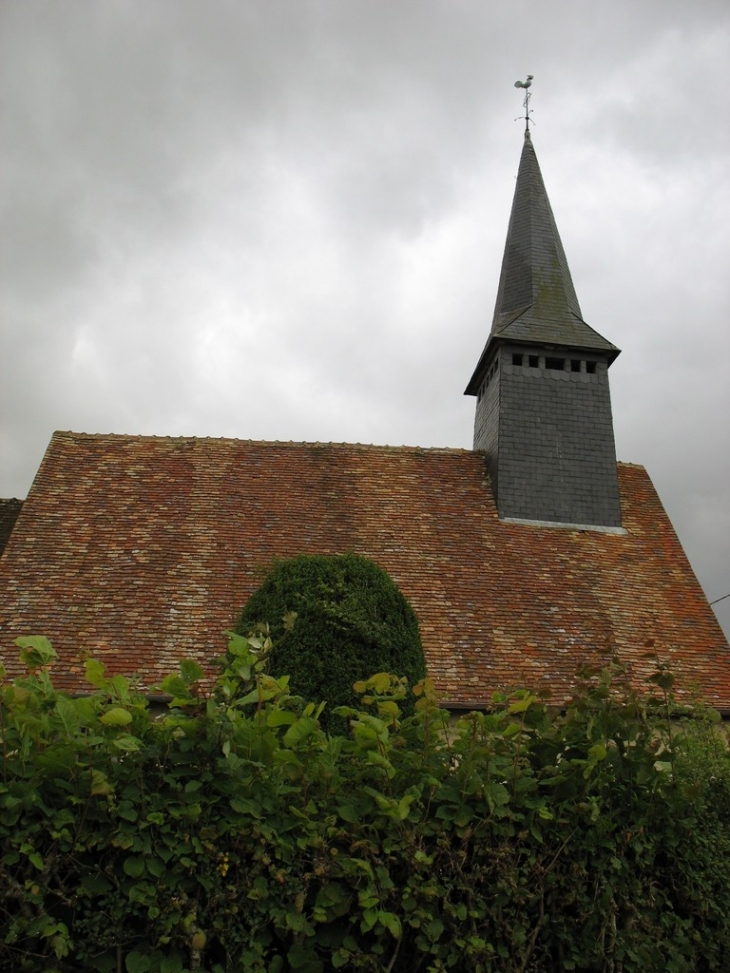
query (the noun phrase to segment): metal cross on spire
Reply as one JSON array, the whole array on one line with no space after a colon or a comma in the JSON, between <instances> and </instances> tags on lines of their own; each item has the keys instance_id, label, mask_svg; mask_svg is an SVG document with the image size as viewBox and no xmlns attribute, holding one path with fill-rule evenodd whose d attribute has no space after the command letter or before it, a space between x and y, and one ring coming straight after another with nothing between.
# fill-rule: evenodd
<instances>
[{"instance_id":1,"label":"metal cross on spire","mask_svg":"<svg viewBox=\"0 0 730 973\"><path fill-rule=\"evenodd\" d=\"M528 74L525 81L518 80L514 84L515 87L525 89L525 95L523 103L523 107L525 108L525 113L524 117L525 121L525 130L526 134L529 134L530 115L529 102L531 95L530 89L534 75Z\"/></svg>"}]
</instances>

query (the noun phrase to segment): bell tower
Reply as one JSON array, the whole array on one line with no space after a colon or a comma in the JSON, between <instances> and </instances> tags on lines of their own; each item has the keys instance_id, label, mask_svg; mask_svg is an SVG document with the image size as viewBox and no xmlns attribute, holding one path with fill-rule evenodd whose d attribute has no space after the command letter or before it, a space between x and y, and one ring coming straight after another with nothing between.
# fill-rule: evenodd
<instances>
[{"instance_id":1,"label":"bell tower","mask_svg":"<svg viewBox=\"0 0 730 973\"><path fill-rule=\"evenodd\" d=\"M473 449L484 451L501 519L620 529L621 519L608 371L620 350L584 322L530 135L529 114L510 219L495 310L489 337L465 393L477 398Z\"/></svg>"}]
</instances>

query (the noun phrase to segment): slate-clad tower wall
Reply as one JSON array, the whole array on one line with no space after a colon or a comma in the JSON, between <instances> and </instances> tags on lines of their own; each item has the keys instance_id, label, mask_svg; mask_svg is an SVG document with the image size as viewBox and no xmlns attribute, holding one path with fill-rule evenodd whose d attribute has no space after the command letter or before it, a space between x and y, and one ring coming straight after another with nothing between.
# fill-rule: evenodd
<instances>
[{"instance_id":1,"label":"slate-clad tower wall","mask_svg":"<svg viewBox=\"0 0 730 973\"><path fill-rule=\"evenodd\" d=\"M496 367L492 381L477 405L474 448L485 452L490 475L498 500L500 517L591 525L621 526L614 442L606 360L591 358L546 356L541 348L527 351L518 346L502 346L495 356ZM529 358L537 358L537 366L529 366ZM514 364L521 357L523 364Z\"/></svg>"},{"instance_id":2,"label":"slate-clad tower wall","mask_svg":"<svg viewBox=\"0 0 730 973\"><path fill-rule=\"evenodd\" d=\"M529 134L526 133L510 222L494 319L489 339L466 392L477 397L473 449L484 451L501 517L593 526L620 527L621 519L612 418L607 369L620 351L584 322Z\"/></svg>"}]
</instances>

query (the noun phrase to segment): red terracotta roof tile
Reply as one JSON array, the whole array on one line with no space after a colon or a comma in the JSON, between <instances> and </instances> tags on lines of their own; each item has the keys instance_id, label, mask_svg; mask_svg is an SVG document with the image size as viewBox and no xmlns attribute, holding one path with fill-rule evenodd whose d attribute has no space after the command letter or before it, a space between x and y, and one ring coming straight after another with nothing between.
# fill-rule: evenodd
<instances>
[{"instance_id":1,"label":"red terracotta roof tile","mask_svg":"<svg viewBox=\"0 0 730 973\"><path fill-rule=\"evenodd\" d=\"M500 523L481 454L462 450L91 435L55 433L0 563L0 652L9 671L17 672L16 636L45 633L59 652L58 682L70 690L83 689L83 658L90 653L104 661L111 672L137 673L149 687L187 656L206 664L225 649L225 633L275 557L351 551L371 557L389 571L418 614L429 669L444 699L463 706L488 701L494 689L518 685L550 685L557 700L567 697L579 663L618 657L638 686L651 670L647 647L672 664L684 695L697 689L709 704L730 711L730 650L647 475L639 466L619 465L625 534Z\"/></svg>"}]
</instances>

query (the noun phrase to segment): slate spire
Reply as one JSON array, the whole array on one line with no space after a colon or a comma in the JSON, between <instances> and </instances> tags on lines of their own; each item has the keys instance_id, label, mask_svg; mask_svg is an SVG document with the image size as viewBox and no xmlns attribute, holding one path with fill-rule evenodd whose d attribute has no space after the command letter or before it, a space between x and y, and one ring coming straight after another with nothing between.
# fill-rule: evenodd
<instances>
[{"instance_id":1,"label":"slate spire","mask_svg":"<svg viewBox=\"0 0 730 973\"><path fill-rule=\"evenodd\" d=\"M621 519L607 369L620 351L584 321L528 128L525 132L493 320L487 343L465 392L478 397L473 448L485 452L500 518L618 528Z\"/></svg>"},{"instance_id":2,"label":"slate spire","mask_svg":"<svg viewBox=\"0 0 730 973\"><path fill-rule=\"evenodd\" d=\"M599 334L584 321L560 237L547 194L530 133L526 129L518 173L490 336L481 359L467 388L466 394L476 394L475 383L494 338L525 344L545 343L607 352L611 362L620 353L618 348Z\"/></svg>"}]
</instances>

